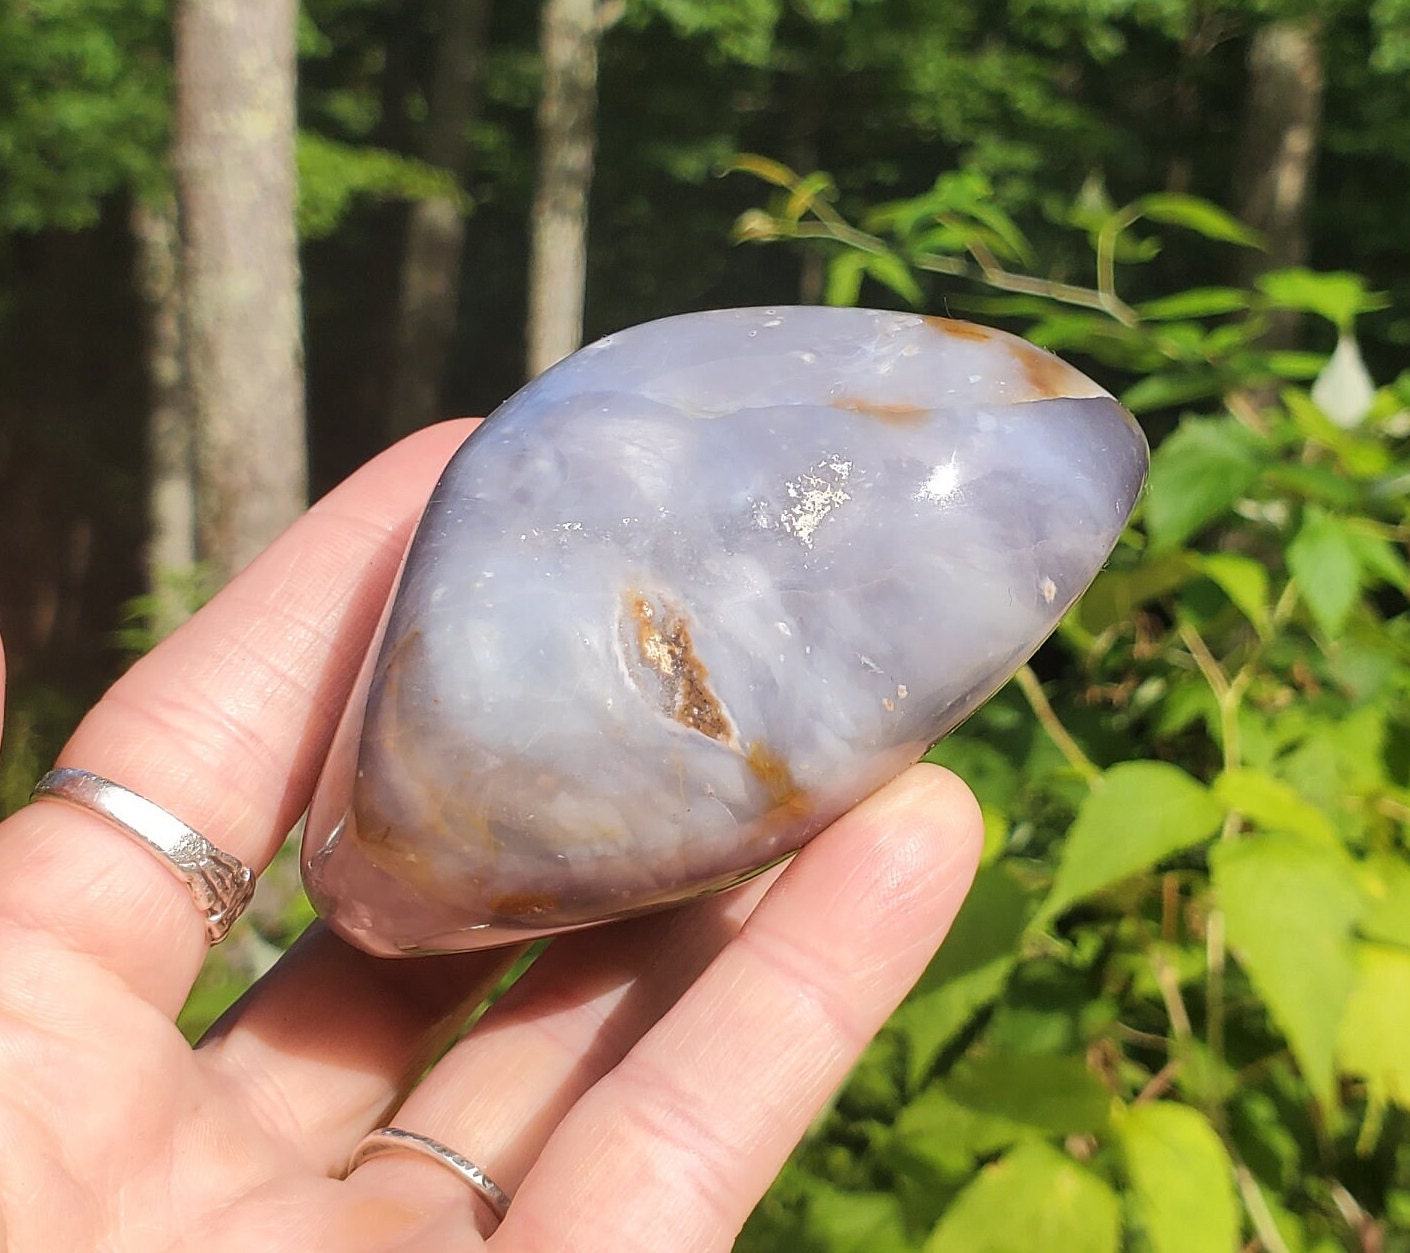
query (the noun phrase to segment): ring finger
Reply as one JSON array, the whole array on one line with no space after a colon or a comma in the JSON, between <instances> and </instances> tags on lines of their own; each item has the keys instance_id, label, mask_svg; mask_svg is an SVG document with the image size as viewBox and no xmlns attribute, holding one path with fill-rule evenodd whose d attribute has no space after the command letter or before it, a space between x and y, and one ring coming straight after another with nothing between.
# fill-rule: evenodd
<instances>
[{"instance_id":1,"label":"ring finger","mask_svg":"<svg viewBox=\"0 0 1410 1253\"><path fill-rule=\"evenodd\" d=\"M923 968L957 910L977 860L979 824L966 790L949 773L925 766L908 774L843 818L800 854L758 904L741 900L713 936L701 939L701 917L688 911L645 922L670 930L666 934L616 935L634 950L583 967L565 943L562 971L527 980L439 1064L395 1116L395 1125L429 1135L474 1160L517 1200L502 1230L507 1248L521 1235L529 1247L621 1250L623 1234L593 1197L630 1195L648 1171L664 1171L655 1231L638 1230L639 1248L685 1249L682 1231L706 1231L724 1203L742 1219L861 1049ZM358 1189L404 1188L414 1173L449 1195L461 1184L419 1162L390 1156L370 1160L349 1178Z\"/></svg>"},{"instance_id":2,"label":"ring finger","mask_svg":"<svg viewBox=\"0 0 1410 1253\"><path fill-rule=\"evenodd\" d=\"M94 771L139 793L182 819L257 872L263 869L305 805L333 728L387 593L415 518L446 459L470 428L459 422L422 432L378 458L310 511L186 625L131 669L86 717L60 756L60 764ZM182 885L137 844L116 834L98 817L53 804L33 804L0 827L0 914L95 958L169 1015L178 1010L206 951L203 917Z\"/></svg>"},{"instance_id":3,"label":"ring finger","mask_svg":"<svg viewBox=\"0 0 1410 1253\"><path fill-rule=\"evenodd\" d=\"M332 1174L342 1169L356 1141L382 1118L393 1100L434 1056L520 950L502 950L397 961L368 957L324 931L302 940L217 1026L197 1051L202 1064L239 1084L249 1103L276 1116L275 1134L299 1147L303 1159ZM484 1094L516 1093L515 1102L483 1113L499 1120L498 1143L523 1143L527 1166L543 1137L584 1087L611 1065L665 1010L734 934L773 876L773 872L731 893L676 910L559 939L476 1026L471 1070L508 1077L485 1088ZM435 1072L456 1068L471 1044L463 1040ZM534 1110L528 1115L519 1094L530 1095Z\"/></svg>"}]
</instances>

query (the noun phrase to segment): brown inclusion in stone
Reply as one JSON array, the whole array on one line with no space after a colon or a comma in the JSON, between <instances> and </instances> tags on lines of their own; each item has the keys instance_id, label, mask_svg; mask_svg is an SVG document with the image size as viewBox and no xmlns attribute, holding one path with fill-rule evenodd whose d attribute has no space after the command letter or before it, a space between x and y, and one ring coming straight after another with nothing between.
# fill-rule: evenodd
<instances>
[{"instance_id":1,"label":"brown inclusion in stone","mask_svg":"<svg viewBox=\"0 0 1410 1253\"><path fill-rule=\"evenodd\" d=\"M989 328L950 318L935 316L923 316L923 320L927 325L943 334L958 338L981 342L994 338Z\"/></svg>"},{"instance_id":2,"label":"brown inclusion in stone","mask_svg":"<svg viewBox=\"0 0 1410 1253\"><path fill-rule=\"evenodd\" d=\"M1086 380L1070 366L1059 358L1041 349L1025 345L1016 354L1017 362L1026 380L1040 399L1050 399L1073 395Z\"/></svg>"},{"instance_id":3,"label":"brown inclusion in stone","mask_svg":"<svg viewBox=\"0 0 1410 1253\"><path fill-rule=\"evenodd\" d=\"M499 917L522 921L527 921L558 908L560 901L556 895L549 893L516 892L493 898L487 902L489 909Z\"/></svg>"},{"instance_id":4,"label":"brown inclusion in stone","mask_svg":"<svg viewBox=\"0 0 1410 1253\"><path fill-rule=\"evenodd\" d=\"M663 601L659 608L640 592L630 592L626 597L628 617L635 626L635 641L639 662L659 680L663 711L679 723L723 743L734 741L733 730L718 699L708 684L708 671L696 653L686 620L678 610Z\"/></svg>"},{"instance_id":5,"label":"brown inclusion in stone","mask_svg":"<svg viewBox=\"0 0 1410 1253\"><path fill-rule=\"evenodd\" d=\"M857 398L843 398L833 402L833 407L873 417L889 425L906 427L918 424L930 411L923 407L904 403L875 403Z\"/></svg>"},{"instance_id":6,"label":"brown inclusion in stone","mask_svg":"<svg viewBox=\"0 0 1410 1253\"><path fill-rule=\"evenodd\" d=\"M1095 394L1089 381L1071 366L1054 355L1032 345L1018 341L1010 343L1014 360L1032 391L1035 399L1050 399L1068 396ZM996 338L991 328L943 317L925 316L922 320L933 329L947 336L985 343Z\"/></svg>"},{"instance_id":7,"label":"brown inclusion in stone","mask_svg":"<svg viewBox=\"0 0 1410 1253\"><path fill-rule=\"evenodd\" d=\"M802 795L785 760L761 742L750 743L746 756L746 761L751 771L764 787L775 806L789 807L798 805L802 799Z\"/></svg>"}]
</instances>

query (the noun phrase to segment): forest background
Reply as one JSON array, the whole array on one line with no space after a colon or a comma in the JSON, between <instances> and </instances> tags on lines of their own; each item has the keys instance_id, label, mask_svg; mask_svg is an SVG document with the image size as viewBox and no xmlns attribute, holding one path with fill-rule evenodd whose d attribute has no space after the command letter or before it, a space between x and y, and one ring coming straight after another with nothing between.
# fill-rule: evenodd
<instances>
[{"instance_id":1,"label":"forest background","mask_svg":"<svg viewBox=\"0 0 1410 1253\"><path fill-rule=\"evenodd\" d=\"M1410 305L1410 3L1402 0L547 0L541 5L442 0L271 0L234 14L195 0L4 0L0 28L0 615L12 677L0 801L15 806L102 686L315 497L398 435L443 415L487 411L581 338L690 308L819 301L909 307L1001 323L1065 354L1127 400L1157 448L1148 499L1105 574L1029 669L935 755L965 773L984 803L989 839L979 883L951 941L745 1229L743 1250L840 1251L1410 1250L1410 617L1406 616ZM183 1023L194 1036L308 919L286 862L194 995Z\"/></svg>"}]
</instances>

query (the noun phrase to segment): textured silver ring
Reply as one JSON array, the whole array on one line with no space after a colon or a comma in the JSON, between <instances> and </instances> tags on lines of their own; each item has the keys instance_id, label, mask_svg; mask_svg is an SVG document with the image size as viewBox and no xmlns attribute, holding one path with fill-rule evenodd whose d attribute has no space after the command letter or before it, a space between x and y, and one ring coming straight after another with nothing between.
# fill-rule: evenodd
<instances>
[{"instance_id":1,"label":"textured silver ring","mask_svg":"<svg viewBox=\"0 0 1410 1253\"><path fill-rule=\"evenodd\" d=\"M403 1151L426 1157L449 1170L470 1186L489 1208L497 1221L503 1221L510 1204L510 1198L480 1167L452 1149L429 1137L389 1125L371 1132L358 1144L351 1157L348 1169L349 1174L369 1158L385 1153Z\"/></svg>"},{"instance_id":2,"label":"textured silver ring","mask_svg":"<svg viewBox=\"0 0 1410 1253\"><path fill-rule=\"evenodd\" d=\"M223 940L252 897L255 883L254 873L237 859L219 849L192 828L151 801L99 775L78 769L64 768L50 771L34 786L30 800L55 799L96 814L156 854L188 888L196 904L205 914L207 938L212 945Z\"/></svg>"}]
</instances>

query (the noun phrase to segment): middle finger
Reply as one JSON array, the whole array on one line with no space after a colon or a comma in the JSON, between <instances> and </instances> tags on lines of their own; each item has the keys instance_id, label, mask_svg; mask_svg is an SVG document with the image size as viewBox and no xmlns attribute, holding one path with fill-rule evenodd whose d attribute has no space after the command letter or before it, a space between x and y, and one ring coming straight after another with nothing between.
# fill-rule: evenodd
<instances>
[{"instance_id":1,"label":"middle finger","mask_svg":"<svg viewBox=\"0 0 1410 1253\"><path fill-rule=\"evenodd\" d=\"M298 944L213 1030L200 1047L201 1063L238 1086L245 1100L274 1120L270 1130L298 1148L313 1168L333 1173L341 1169L359 1138L382 1118L523 950L513 949L404 960L368 957L321 928ZM452 1113L473 1119L497 1152L526 1167L538 1145L580 1093L615 1063L734 935L777 871L731 893L676 910L559 939L517 986L498 1002L470 1036L437 1066L425 1092L414 1092L397 1116L425 1135L452 1131L436 1123L436 1110L453 1075L494 1074L501 1082L456 1095ZM388 1159L375 1159L358 1171L379 1174Z\"/></svg>"}]
</instances>

